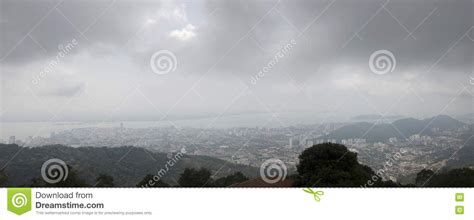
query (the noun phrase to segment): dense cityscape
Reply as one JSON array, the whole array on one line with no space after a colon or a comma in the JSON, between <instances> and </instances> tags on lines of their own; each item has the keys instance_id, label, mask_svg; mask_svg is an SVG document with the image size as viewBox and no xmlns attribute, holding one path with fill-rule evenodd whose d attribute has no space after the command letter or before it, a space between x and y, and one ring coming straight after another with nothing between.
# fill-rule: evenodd
<instances>
[{"instance_id":1,"label":"dense cityscape","mask_svg":"<svg viewBox=\"0 0 474 220\"><path fill-rule=\"evenodd\" d=\"M85 128L76 128L55 133L51 133L50 137L29 137L25 140L16 140L14 136L10 137L8 143L15 143L21 146L34 147L46 145L61 144L74 147L84 146L103 147L136 146L159 152L176 152L186 148L186 154L211 156L237 164L259 167L263 161L272 158L277 158L284 161L290 173L295 171L298 160L298 156L304 149L320 143L330 142L343 144L351 151L358 153L359 162L369 166L375 170L382 170L384 179L395 181L401 181L405 178L414 175L422 169L437 169L445 165L448 158L462 146L462 139L458 137L464 132L467 127L452 132L442 132L435 130L432 135L413 135L404 139L393 137L385 141L371 142L364 138L332 139L325 139L324 137L339 128L344 127L348 123L333 123L274 128L259 127L251 128L206 129L192 128L159 127L141 128L128 128L123 123L116 127L106 128L89 127ZM7 143L3 139L0 143Z\"/></svg>"}]
</instances>

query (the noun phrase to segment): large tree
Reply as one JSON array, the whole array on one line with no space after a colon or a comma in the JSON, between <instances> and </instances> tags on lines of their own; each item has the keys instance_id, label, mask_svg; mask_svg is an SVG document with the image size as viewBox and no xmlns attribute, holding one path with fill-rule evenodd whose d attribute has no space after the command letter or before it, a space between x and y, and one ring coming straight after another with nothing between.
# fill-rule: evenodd
<instances>
[{"instance_id":1,"label":"large tree","mask_svg":"<svg viewBox=\"0 0 474 220\"><path fill-rule=\"evenodd\" d=\"M383 183L380 177L378 176L367 166L359 164L357 160L357 154L348 150L344 145L329 143L325 143L321 144L315 145L303 151L299 157L299 163L297 166L297 170L299 175L296 182L296 186L314 187L312 186L335 187L345 187L368 186L381 186Z\"/></svg>"}]
</instances>

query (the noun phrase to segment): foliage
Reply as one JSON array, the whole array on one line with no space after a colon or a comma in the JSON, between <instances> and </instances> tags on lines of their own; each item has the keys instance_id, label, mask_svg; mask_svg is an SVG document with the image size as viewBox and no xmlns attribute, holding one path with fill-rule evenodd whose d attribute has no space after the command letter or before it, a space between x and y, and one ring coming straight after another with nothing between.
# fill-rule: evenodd
<instances>
[{"instance_id":1,"label":"foliage","mask_svg":"<svg viewBox=\"0 0 474 220\"><path fill-rule=\"evenodd\" d=\"M236 183L244 182L245 181L249 179L246 176L240 172L237 172L235 173L225 177L220 178L215 180L212 185L216 187L226 187Z\"/></svg>"},{"instance_id":2,"label":"foliage","mask_svg":"<svg viewBox=\"0 0 474 220\"><path fill-rule=\"evenodd\" d=\"M211 180L211 172L208 170L204 168L199 169L199 170L191 168L186 168L182 174L181 175L178 181L179 186L186 187L203 187L210 186Z\"/></svg>"},{"instance_id":3,"label":"foliage","mask_svg":"<svg viewBox=\"0 0 474 220\"><path fill-rule=\"evenodd\" d=\"M425 182L424 187L472 187L474 184L474 170L469 168L463 168L459 169L454 169L444 172L437 174L433 172L421 171L416 177L421 176L425 177L429 173L433 173L432 177ZM417 184L418 186L418 181Z\"/></svg>"},{"instance_id":4,"label":"foliage","mask_svg":"<svg viewBox=\"0 0 474 220\"><path fill-rule=\"evenodd\" d=\"M67 164L74 167L78 175L89 185L94 186L97 181L97 177L101 174L105 174L113 177L114 181L114 186L127 187L134 186L144 178L148 174L155 174L157 170L170 168L161 179L168 183L174 182L186 168L199 168L203 167L210 170L217 170L223 166L229 168L219 172L216 178L224 177L238 171L250 177L254 177L258 175L258 169L254 167L234 164L219 159L206 156L189 155L183 154L179 159L173 158L173 167L169 163L171 159L167 157L166 153L155 152L142 148L126 146L122 147L70 147L59 145L50 145L39 147L23 147L13 144L0 144L0 163L4 164L12 158L17 152L21 151L21 153L15 156L15 159L9 162L7 171L8 179L7 186L15 186L30 185L33 178L39 178L38 181L41 182L41 169L44 162L50 159L55 158L61 159Z\"/></svg>"},{"instance_id":5,"label":"foliage","mask_svg":"<svg viewBox=\"0 0 474 220\"><path fill-rule=\"evenodd\" d=\"M426 182L428 181L434 176L434 172L432 170L424 169L418 173L416 177L415 182L417 186L423 186L428 183Z\"/></svg>"},{"instance_id":6,"label":"foliage","mask_svg":"<svg viewBox=\"0 0 474 220\"><path fill-rule=\"evenodd\" d=\"M0 187L5 185L7 183L8 179L7 175L6 174L4 169L1 169L0 172Z\"/></svg>"},{"instance_id":7,"label":"foliage","mask_svg":"<svg viewBox=\"0 0 474 220\"><path fill-rule=\"evenodd\" d=\"M315 186L324 187L353 187L365 185L375 174L369 167L359 164L357 160L357 154L348 150L344 145L329 143L325 143L323 144L315 145L303 151L299 156L300 162L297 167L299 177L297 178L296 185L299 186L311 187ZM382 181L376 181L374 186L381 186Z\"/></svg>"},{"instance_id":8,"label":"foliage","mask_svg":"<svg viewBox=\"0 0 474 220\"><path fill-rule=\"evenodd\" d=\"M135 186L140 187L169 187L170 185L164 182L160 179L159 178L157 182L156 179L156 177L154 175L148 174Z\"/></svg>"},{"instance_id":9,"label":"foliage","mask_svg":"<svg viewBox=\"0 0 474 220\"><path fill-rule=\"evenodd\" d=\"M68 165L68 175L66 179L53 184L48 183L43 180L39 178L33 178L28 186L31 187L91 187L84 180L80 178L77 172L72 167Z\"/></svg>"},{"instance_id":10,"label":"foliage","mask_svg":"<svg viewBox=\"0 0 474 220\"><path fill-rule=\"evenodd\" d=\"M114 181L113 177L110 176L105 174L100 174L96 182L95 187L114 187L114 185L113 181Z\"/></svg>"}]
</instances>

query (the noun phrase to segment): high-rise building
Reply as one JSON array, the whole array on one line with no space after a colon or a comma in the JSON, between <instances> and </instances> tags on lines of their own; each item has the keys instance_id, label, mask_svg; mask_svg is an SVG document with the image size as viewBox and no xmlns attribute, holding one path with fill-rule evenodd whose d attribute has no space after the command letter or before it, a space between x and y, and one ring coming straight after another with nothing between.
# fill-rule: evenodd
<instances>
[{"instance_id":1,"label":"high-rise building","mask_svg":"<svg viewBox=\"0 0 474 220\"><path fill-rule=\"evenodd\" d=\"M289 139L289 148L292 149L293 147L293 139L291 136Z\"/></svg>"}]
</instances>

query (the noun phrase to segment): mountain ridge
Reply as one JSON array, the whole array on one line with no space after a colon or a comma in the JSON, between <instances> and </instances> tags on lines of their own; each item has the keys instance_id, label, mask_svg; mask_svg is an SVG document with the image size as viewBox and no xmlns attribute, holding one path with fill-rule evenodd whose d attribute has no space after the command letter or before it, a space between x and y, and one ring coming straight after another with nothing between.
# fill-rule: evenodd
<instances>
[{"instance_id":1,"label":"mountain ridge","mask_svg":"<svg viewBox=\"0 0 474 220\"><path fill-rule=\"evenodd\" d=\"M116 186L134 186L148 174L156 175L158 171L162 169L166 170L165 175L162 176L162 180L168 183L173 183L186 168L206 168L214 172L219 170L215 177L217 178L223 176L239 171L249 177L257 176L258 172L257 168L241 165L237 165L226 161L211 157L182 154L182 156L178 157L164 153L152 152L144 148L127 146L119 147L80 147L76 148L62 145L50 145L39 147L28 148L19 146L14 144L8 145L4 144L0 144L0 164L6 165L5 172L8 178L8 186L17 186L30 184L33 178L41 178L41 169L44 162L50 159L55 158L61 159L76 172L84 181L93 186L97 177L101 174L106 174L113 177ZM171 157L176 158L172 165L167 166L167 162L172 160Z\"/></svg>"},{"instance_id":2,"label":"mountain ridge","mask_svg":"<svg viewBox=\"0 0 474 220\"><path fill-rule=\"evenodd\" d=\"M394 137L395 138L404 139L416 134L423 135L429 135L433 134L434 130L449 131L461 128L467 124L464 123L446 115L440 115L420 120L410 117L397 120L391 123L379 123L359 122L347 125L337 129L329 134L322 137L324 139L334 139L340 142L342 139L359 138L365 138L369 142L377 142L386 141L390 138Z\"/></svg>"}]
</instances>

